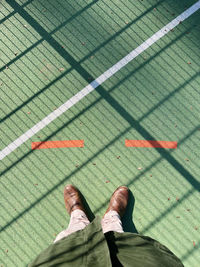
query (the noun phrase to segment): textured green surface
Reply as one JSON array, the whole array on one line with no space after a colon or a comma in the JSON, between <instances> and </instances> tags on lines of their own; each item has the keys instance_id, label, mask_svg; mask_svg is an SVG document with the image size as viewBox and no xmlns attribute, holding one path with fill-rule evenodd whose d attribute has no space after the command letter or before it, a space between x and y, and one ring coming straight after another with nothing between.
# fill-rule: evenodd
<instances>
[{"instance_id":1,"label":"textured green surface","mask_svg":"<svg viewBox=\"0 0 200 267\"><path fill-rule=\"evenodd\" d=\"M62 193L65 183L73 183L81 190L94 214L104 215L110 196L117 186L124 184L129 186L135 198L133 220L138 232L148 235L162 242L181 258L185 266L199 266L200 258L200 212L199 145L200 133L199 129L200 99L199 91L200 85L199 71L200 53L200 11L198 11L140 55L94 91L0 162L1 179L0 190L1 194L0 207L0 254L1 266L24 266L52 241L57 233L67 226L69 218L65 210ZM53 1L23 1L3 0L1 4L1 20L0 37L1 41L0 90L0 150L5 147L105 71L195 2L196 1L145 1ZM85 148L54 149L31 151L31 142L42 140L66 140L69 139L85 139ZM136 139L178 141L178 150L170 150L143 148L133 149L124 147L125 138Z\"/></svg>"}]
</instances>

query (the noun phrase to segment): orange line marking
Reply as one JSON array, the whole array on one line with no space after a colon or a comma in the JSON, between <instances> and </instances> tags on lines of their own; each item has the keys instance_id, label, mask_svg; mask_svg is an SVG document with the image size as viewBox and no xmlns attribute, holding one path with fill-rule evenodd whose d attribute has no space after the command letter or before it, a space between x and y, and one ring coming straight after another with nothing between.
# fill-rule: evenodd
<instances>
[{"instance_id":1,"label":"orange line marking","mask_svg":"<svg viewBox=\"0 0 200 267\"><path fill-rule=\"evenodd\" d=\"M66 140L62 141L48 141L36 142L32 142L32 149L42 149L55 148L78 147L84 147L84 140Z\"/></svg>"},{"instance_id":2,"label":"orange line marking","mask_svg":"<svg viewBox=\"0 0 200 267\"><path fill-rule=\"evenodd\" d=\"M176 149L177 147L177 142L175 141L163 141L147 140L130 140L126 139L125 142L125 146L128 147L138 147L155 148L159 148Z\"/></svg>"}]
</instances>

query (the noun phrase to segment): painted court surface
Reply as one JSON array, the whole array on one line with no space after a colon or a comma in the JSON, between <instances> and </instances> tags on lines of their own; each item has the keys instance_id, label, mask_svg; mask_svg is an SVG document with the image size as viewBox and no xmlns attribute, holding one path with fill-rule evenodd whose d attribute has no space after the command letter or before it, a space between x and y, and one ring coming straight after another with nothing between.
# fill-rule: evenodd
<instances>
[{"instance_id":1,"label":"painted court surface","mask_svg":"<svg viewBox=\"0 0 200 267\"><path fill-rule=\"evenodd\" d=\"M200 1L173 0L113 1L99 0L75 1L3 0L0 4L0 38L1 42L0 85L0 236L0 266L25 266L54 240L55 236L68 225L69 217L65 210L63 198L63 189L66 184L72 183L78 187L85 197L94 215L104 216L112 192L120 185L127 185L133 194L128 211L132 216L132 224L124 218L125 230L133 232L133 223L138 232L156 239L172 250L183 262L186 267L199 266L200 258L200 182L199 171L200 141L200 66Z\"/></svg>"}]
</instances>

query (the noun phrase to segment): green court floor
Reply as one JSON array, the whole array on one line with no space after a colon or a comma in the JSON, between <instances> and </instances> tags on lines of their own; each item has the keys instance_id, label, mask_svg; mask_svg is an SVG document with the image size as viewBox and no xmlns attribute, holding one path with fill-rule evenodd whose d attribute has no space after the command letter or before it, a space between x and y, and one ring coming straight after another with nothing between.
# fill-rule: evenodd
<instances>
[{"instance_id":1,"label":"green court floor","mask_svg":"<svg viewBox=\"0 0 200 267\"><path fill-rule=\"evenodd\" d=\"M134 231L134 226L139 233L155 238L172 250L183 262L186 267L198 267L200 260L200 151L199 147L200 137L200 9L198 10L139 55L61 115L7 154L0 162L0 266L25 266L54 240L55 236L68 225L69 217L66 212L63 199L63 189L65 185L71 183L77 186L85 197L94 215L104 216L112 192L120 185L126 185L130 188L132 195L128 212L131 213L131 223L124 219L125 230ZM80 1L60 0L28 0L2 0L0 4L0 44L0 148L1 152L20 137L24 138L25 133L75 95L166 25L198 1L128 0L121 1L91 0ZM148 148L127 148L124 139L178 141L178 149ZM84 148L63 148L32 150L31 143L41 141L73 140L84 139Z\"/></svg>"}]
</instances>

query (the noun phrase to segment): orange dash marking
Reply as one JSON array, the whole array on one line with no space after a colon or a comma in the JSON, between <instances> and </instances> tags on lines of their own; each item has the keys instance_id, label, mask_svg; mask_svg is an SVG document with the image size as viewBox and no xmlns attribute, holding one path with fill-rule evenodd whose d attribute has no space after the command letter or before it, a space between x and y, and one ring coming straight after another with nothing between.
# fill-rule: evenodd
<instances>
[{"instance_id":1,"label":"orange dash marking","mask_svg":"<svg viewBox=\"0 0 200 267\"><path fill-rule=\"evenodd\" d=\"M32 149L42 149L55 148L78 147L84 147L84 140L66 140L62 141L46 141L36 142L32 142Z\"/></svg>"},{"instance_id":2,"label":"orange dash marking","mask_svg":"<svg viewBox=\"0 0 200 267\"><path fill-rule=\"evenodd\" d=\"M128 147L138 147L155 148L159 148L176 149L177 147L177 142L175 141L163 141L147 140L130 140L126 139L125 142L125 146Z\"/></svg>"}]
</instances>

